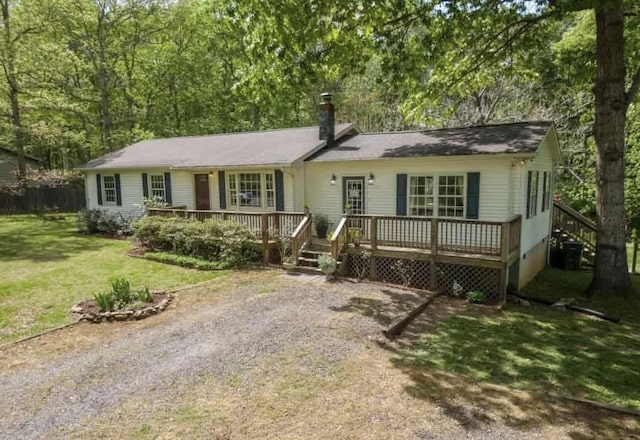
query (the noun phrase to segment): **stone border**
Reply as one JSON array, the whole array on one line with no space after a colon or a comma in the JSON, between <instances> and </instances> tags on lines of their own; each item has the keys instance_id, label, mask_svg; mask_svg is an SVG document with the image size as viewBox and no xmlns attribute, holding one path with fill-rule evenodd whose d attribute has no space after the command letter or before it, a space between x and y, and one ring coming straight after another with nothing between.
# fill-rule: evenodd
<instances>
[{"instance_id":1,"label":"stone border","mask_svg":"<svg viewBox=\"0 0 640 440\"><path fill-rule=\"evenodd\" d=\"M167 308L175 296L171 294L167 294L167 296L157 304L136 310L128 310L108 312L90 313L85 313L82 306L84 301L79 303L71 309L72 313L81 315L79 320L85 320L94 323L117 321L140 320L157 314L162 312ZM152 292L156 294L163 293L165 292Z\"/></svg>"}]
</instances>

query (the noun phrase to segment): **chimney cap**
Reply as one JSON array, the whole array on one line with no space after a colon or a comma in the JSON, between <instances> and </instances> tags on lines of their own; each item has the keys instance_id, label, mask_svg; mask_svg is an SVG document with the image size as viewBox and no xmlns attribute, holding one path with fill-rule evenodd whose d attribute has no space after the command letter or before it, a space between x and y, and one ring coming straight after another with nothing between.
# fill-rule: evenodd
<instances>
[{"instance_id":1,"label":"chimney cap","mask_svg":"<svg viewBox=\"0 0 640 440\"><path fill-rule=\"evenodd\" d=\"M324 102L331 102L332 95L330 94L332 93L325 92L321 94L321 96Z\"/></svg>"}]
</instances>

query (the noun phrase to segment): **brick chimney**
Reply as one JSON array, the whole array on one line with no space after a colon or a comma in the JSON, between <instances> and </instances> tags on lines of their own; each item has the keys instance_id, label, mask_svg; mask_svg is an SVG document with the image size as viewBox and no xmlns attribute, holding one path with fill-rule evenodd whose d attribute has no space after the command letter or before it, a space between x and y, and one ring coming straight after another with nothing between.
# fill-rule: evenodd
<instances>
[{"instance_id":1,"label":"brick chimney","mask_svg":"<svg viewBox=\"0 0 640 440\"><path fill-rule=\"evenodd\" d=\"M331 101L332 94L328 93L321 93L322 101L319 106L319 140L326 140L328 146L332 146L335 140L335 108Z\"/></svg>"}]
</instances>

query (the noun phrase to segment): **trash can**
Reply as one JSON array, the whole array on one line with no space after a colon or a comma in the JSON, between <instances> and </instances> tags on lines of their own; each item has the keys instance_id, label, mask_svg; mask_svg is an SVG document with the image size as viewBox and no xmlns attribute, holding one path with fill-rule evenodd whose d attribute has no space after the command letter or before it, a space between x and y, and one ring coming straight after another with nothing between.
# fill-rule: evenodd
<instances>
[{"instance_id":1,"label":"trash can","mask_svg":"<svg viewBox=\"0 0 640 440\"><path fill-rule=\"evenodd\" d=\"M581 261L583 249L583 244L578 242L572 241L566 241L562 243L562 270L580 270L581 265Z\"/></svg>"}]
</instances>

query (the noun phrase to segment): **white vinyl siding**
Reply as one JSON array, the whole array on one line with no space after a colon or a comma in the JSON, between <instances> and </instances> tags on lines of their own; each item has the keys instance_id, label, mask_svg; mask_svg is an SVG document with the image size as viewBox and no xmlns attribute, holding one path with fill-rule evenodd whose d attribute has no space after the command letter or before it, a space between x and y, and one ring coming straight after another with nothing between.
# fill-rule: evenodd
<instances>
[{"instance_id":1,"label":"white vinyl siding","mask_svg":"<svg viewBox=\"0 0 640 440\"><path fill-rule=\"evenodd\" d=\"M367 178L371 172L375 177L374 185L367 185L365 193L365 210L367 214L388 215L396 215L397 183L397 173L407 174L408 186L411 176L465 176L469 172L480 172L479 220L504 221L510 217L511 213L508 197L508 190L511 177L511 158L474 157L470 158L451 157L415 158L398 158L362 161L328 162L306 162L305 167L305 182L307 202L312 213L322 213L328 215L335 228L342 215L342 178L346 176L361 176ZM336 185L329 184L332 174L336 174ZM407 214L410 215L410 205L407 204ZM411 193L407 187L407 197Z\"/></svg>"},{"instance_id":2,"label":"white vinyl siding","mask_svg":"<svg viewBox=\"0 0 640 440\"><path fill-rule=\"evenodd\" d=\"M192 172L187 171L166 170L116 170L112 172L98 172L101 174L104 188L104 175L113 175L117 171L120 175L120 183L122 206L114 204L106 204L103 195L103 205L98 205L96 182L96 171L86 172L85 184L88 209L101 209L122 213L125 217L141 215L141 209L144 198L142 184L142 173L147 173L149 177L153 174L164 175L164 172L171 172L171 182L172 204L176 206L185 206L189 209L195 209L194 177ZM151 186L149 181L149 191L151 195Z\"/></svg>"}]
</instances>

